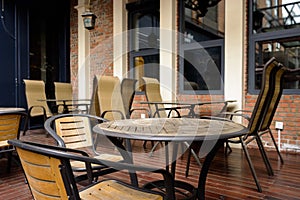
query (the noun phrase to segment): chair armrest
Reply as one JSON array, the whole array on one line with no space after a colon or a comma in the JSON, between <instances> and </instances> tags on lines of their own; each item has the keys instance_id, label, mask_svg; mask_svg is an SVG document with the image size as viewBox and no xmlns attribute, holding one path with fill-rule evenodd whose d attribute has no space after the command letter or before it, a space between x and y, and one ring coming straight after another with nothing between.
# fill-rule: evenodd
<instances>
[{"instance_id":1,"label":"chair armrest","mask_svg":"<svg viewBox=\"0 0 300 200\"><path fill-rule=\"evenodd\" d=\"M28 111L28 115L31 116L31 113L34 108L41 108L43 110L43 114L45 118L47 117L46 112L46 110L43 106L37 105L33 106L31 106Z\"/></svg>"},{"instance_id":2,"label":"chair armrest","mask_svg":"<svg viewBox=\"0 0 300 200\"><path fill-rule=\"evenodd\" d=\"M125 119L125 117L123 113L121 111L117 110L108 110L104 111L101 115L101 117L105 118L105 115L108 113L115 113L113 112L118 113L119 113L121 117L121 119Z\"/></svg>"}]
</instances>

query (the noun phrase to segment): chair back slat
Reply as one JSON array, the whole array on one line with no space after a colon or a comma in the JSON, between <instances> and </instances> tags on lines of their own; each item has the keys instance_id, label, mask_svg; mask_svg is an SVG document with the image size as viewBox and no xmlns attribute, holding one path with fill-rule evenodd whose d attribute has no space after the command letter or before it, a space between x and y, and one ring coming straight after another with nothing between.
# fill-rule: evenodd
<instances>
[{"instance_id":1,"label":"chair back slat","mask_svg":"<svg viewBox=\"0 0 300 200\"><path fill-rule=\"evenodd\" d=\"M32 193L35 199L47 199L51 200L58 199L68 199L68 197L61 174L60 170L61 160L34 152L16 147L17 152L19 156L28 182Z\"/></svg>"},{"instance_id":2,"label":"chair back slat","mask_svg":"<svg viewBox=\"0 0 300 200\"><path fill-rule=\"evenodd\" d=\"M67 148L79 148L90 147L93 145L92 140L91 126L88 118L87 117L75 116L67 116L69 117L64 117L56 119L55 122L55 127L57 135L61 137L65 144Z\"/></svg>"},{"instance_id":3,"label":"chair back slat","mask_svg":"<svg viewBox=\"0 0 300 200\"><path fill-rule=\"evenodd\" d=\"M21 115L15 114L2 114L4 115L0 115L0 141L12 139L16 139L18 138L20 125Z\"/></svg>"}]
</instances>

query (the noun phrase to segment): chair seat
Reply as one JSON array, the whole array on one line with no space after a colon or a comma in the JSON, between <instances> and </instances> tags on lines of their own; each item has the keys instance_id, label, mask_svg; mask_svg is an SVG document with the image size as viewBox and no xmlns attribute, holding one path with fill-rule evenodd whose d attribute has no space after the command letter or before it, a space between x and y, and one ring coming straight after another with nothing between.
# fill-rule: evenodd
<instances>
[{"instance_id":1,"label":"chair seat","mask_svg":"<svg viewBox=\"0 0 300 200\"><path fill-rule=\"evenodd\" d=\"M164 198L160 195L155 193L151 193L146 191L134 189L130 186L120 182L113 180L107 180L96 184L80 192L80 198L83 200L87 199L90 200L94 199L109 200L113 199L128 200L133 200L131 199L137 200L141 199L145 200L149 199L154 200L161 200Z\"/></svg>"},{"instance_id":2,"label":"chair seat","mask_svg":"<svg viewBox=\"0 0 300 200\"><path fill-rule=\"evenodd\" d=\"M107 154L102 154L98 156L93 157L97 159L112 161L113 162L118 162L123 160L123 157L119 155ZM72 160L71 165L74 171L82 171L86 170L85 165L85 163L80 161L73 161ZM100 169L104 167L102 165L92 164L92 168L94 169L98 169L98 168Z\"/></svg>"}]
</instances>

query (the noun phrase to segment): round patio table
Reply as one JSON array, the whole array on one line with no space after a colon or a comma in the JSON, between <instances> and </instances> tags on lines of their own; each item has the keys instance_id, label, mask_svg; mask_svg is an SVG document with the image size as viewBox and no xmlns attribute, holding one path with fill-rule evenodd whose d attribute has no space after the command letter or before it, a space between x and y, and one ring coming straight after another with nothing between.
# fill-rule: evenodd
<instances>
[{"instance_id":1,"label":"round patio table","mask_svg":"<svg viewBox=\"0 0 300 200\"><path fill-rule=\"evenodd\" d=\"M131 140L142 140L164 142L175 142L175 144L185 142L200 141L206 146L204 154L206 154L200 173L198 182L197 193L198 199L205 199L205 183L210 164L218 150L228 138L240 137L244 135L248 132L248 129L242 125L231 121L193 118L148 118L144 119L130 119L111 121L96 125L93 129L96 133L107 136L114 144L123 149L127 149L128 152L131 153L131 148L128 144L126 148L114 138L121 138ZM173 152L172 168L171 171L173 175L175 175L176 161L176 155L173 153L177 151L177 145L174 145L176 148Z\"/></svg>"}]
</instances>

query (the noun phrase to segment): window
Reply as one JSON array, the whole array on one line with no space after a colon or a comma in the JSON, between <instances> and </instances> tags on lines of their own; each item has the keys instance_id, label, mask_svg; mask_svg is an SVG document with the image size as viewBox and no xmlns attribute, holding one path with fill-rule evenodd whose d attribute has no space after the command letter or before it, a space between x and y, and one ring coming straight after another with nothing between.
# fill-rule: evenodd
<instances>
[{"instance_id":1,"label":"window","mask_svg":"<svg viewBox=\"0 0 300 200\"><path fill-rule=\"evenodd\" d=\"M202 3L197 3L197 1L186 0L180 4L181 10L182 22L181 29L182 34L181 43L180 64L179 71L182 76L180 76L179 88L181 93L189 94L193 93L200 94L223 94L224 60L224 20L224 1L217 0L208 2L209 1L199 1Z\"/></svg>"},{"instance_id":2,"label":"window","mask_svg":"<svg viewBox=\"0 0 300 200\"><path fill-rule=\"evenodd\" d=\"M250 2L250 20L252 20L249 32L249 93L257 93L261 86L261 70L264 63L274 56L282 63L286 66L292 69L292 73L286 75L284 87L284 93L299 93L300 91L300 38L300 2L293 0L284 0L280 1L276 0L254 0Z\"/></svg>"},{"instance_id":3,"label":"window","mask_svg":"<svg viewBox=\"0 0 300 200\"><path fill-rule=\"evenodd\" d=\"M159 81L159 53L160 15L159 10L160 4L159 0L151 1L146 0L142 1L133 2L126 5L128 12L129 46L129 58L130 76L136 78L141 84L141 78L142 76L157 78Z\"/></svg>"}]
</instances>

